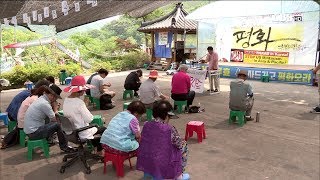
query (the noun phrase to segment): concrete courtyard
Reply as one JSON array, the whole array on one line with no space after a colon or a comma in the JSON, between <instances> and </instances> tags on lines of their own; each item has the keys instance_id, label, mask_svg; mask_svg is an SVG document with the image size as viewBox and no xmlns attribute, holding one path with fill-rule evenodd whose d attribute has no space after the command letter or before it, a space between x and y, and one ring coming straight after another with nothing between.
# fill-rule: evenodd
<instances>
[{"instance_id":1,"label":"concrete courtyard","mask_svg":"<svg viewBox=\"0 0 320 180\"><path fill-rule=\"evenodd\" d=\"M221 79L221 93L211 95L206 92L202 94L197 94L193 104L201 103L206 112L194 114L179 114L179 119L173 119L169 122L176 127L183 138L185 134L185 126L188 121L195 120L204 121L207 137L202 143L198 143L195 137L188 139L189 151L188 165L186 169L193 180L259 180L263 179L282 180L319 180L320 167L319 130L320 115L308 113L310 109L318 103L317 87L276 83L264 83L257 81L250 81L253 87L255 100L252 114L260 113L260 122L250 121L242 127L235 125L228 125L229 111L228 107L229 95L229 83L232 79ZM63 174L59 173L63 155L57 145L50 147L50 158L46 159L42 153L35 153L32 161L28 161L26 157L27 148L22 148L18 145L13 147L0 151L0 179L7 180L24 179L28 180L83 179L118 179L110 162L107 166L107 174L103 174L103 163L90 161L92 174L85 174L81 161L76 163ZM115 99L116 107L111 110L95 110L91 107L92 113L103 115L106 127L112 117L122 110L122 95L123 85L126 75L130 72L111 73L106 79L112 84L111 88L117 92ZM156 82L165 95L170 95L171 86L171 77L162 72L160 77ZM5 111L12 98L21 90L1 91L1 112ZM130 170L128 161L125 161L125 177L121 179L132 180L142 179L143 173L137 170ZM0 121L0 135L5 135L8 130ZM132 162L135 168L136 158L132 158ZM144 71L145 80L149 71ZM204 86L208 89L208 80ZM67 93L63 93L61 97L66 97Z\"/></svg>"}]
</instances>

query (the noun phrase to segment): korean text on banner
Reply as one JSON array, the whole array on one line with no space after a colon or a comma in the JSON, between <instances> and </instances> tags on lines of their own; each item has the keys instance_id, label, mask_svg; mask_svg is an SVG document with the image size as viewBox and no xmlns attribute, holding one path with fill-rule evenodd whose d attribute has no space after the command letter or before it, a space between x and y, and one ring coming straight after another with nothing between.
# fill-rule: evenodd
<instances>
[{"instance_id":1,"label":"korean text on banner","mask_svg":"<svg viewBox=\"0 0 320 180\"><path fill-rule=\"evenodd\" d=\"M200 70L192 69L188 69L188 74L190 75L191 79L191 90L195 91L197 93L203 93L204 89L204 85L207 72L206 70Z\"/></svg>"}]
</instances>

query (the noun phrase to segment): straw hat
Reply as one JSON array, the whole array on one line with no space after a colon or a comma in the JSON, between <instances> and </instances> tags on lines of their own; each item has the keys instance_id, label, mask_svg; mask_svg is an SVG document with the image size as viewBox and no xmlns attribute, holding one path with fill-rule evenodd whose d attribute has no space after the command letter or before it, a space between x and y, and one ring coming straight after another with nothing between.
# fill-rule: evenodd
<instances>
[{"instance_id":1,"label":"straw hat","mask_svg":"<svg viewBox=\"0 0 320 180\"><path fill-rule=\"evenodd\" d=\"M84 91L88 89L93 88L94 86L87 84L86 83L86 82L83 76L76 76L74 77L73 77L70 84L71 84L71 85L65 88L64 91L65 92L75 92Z\"/></svg>"}]
</instances>

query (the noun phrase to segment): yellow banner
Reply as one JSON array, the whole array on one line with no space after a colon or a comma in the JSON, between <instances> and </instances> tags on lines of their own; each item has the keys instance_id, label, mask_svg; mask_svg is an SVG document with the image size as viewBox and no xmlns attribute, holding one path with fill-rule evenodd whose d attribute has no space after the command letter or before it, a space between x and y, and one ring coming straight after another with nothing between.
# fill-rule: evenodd
<instances>
[{"instance_id":1,"label":"yellow banner","mask_svg":"<svg viewBox=\"0 0 320 180\"><path fill-rule=\"evenodd\" d=\"M264 51L255 51L245 50L244 53L244 60L242 60L246 63L250 63L265 64L288 64L289 53L287 52L282 52Z\"/></svg>"},{"instance_id":2,"label":"yellow banner","mask_svg":"<svg viewBox=\"0 0 320 180\"><path fill-rule=\"evenodd\" d=\"M233 31L233 44L232 48L235 49L253 50L266 51L285 51L285 52L298 50L302 48L302 42L304 30L302 24L277 24L279 25L265 26L247 27L241 28L236 26Z\"/></svg>"}]
</instances>

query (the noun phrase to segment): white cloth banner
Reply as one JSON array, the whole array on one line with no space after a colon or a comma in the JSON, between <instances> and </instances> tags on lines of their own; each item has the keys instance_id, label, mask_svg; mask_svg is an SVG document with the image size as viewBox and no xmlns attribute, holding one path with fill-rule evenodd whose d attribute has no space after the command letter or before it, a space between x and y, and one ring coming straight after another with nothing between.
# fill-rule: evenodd
<instances>
[{"instance_id":1,"label":"white cloth banner","mask_svg":"<svg viewBox=\"0 0 320 180\"><path fill-rule=\"evenodd\" d=\"M204 85L207 72L206 70L189 69L188 70L188 74L190 75L191 79L191 89L189 90L192 90L196 92L197 93L203 93L204 89Z\"/></svg>"},{"instance_id":2,"label":"white cloth banner","mask_svg":"<svg viewBox=\"0 0 320 180\"><path fill-rule=\"evenodd\" d=\"M42 14L38 14L38 22L42 22Z\"/></svg>"},{"instance_id":3,"label":"white cloth banner","mask_svg":"<svg viewBox=\"0 0 320 180\"><path fill-rule=\"evenodd\" d=\"M57 18L57 14L56 10L52 10L52 17L53 19Z\"/></svg>"},{"instance_id":4,"label":"white cloth banner","mask_svg":"<svg viewBox=\"0 0 320 180\"><path fill-rule=\"evenodd\" d=\"M168 32L159 32L159 40L158 44L161 45L167 45L168 43Z\"/></svg>"}]
</instances>

